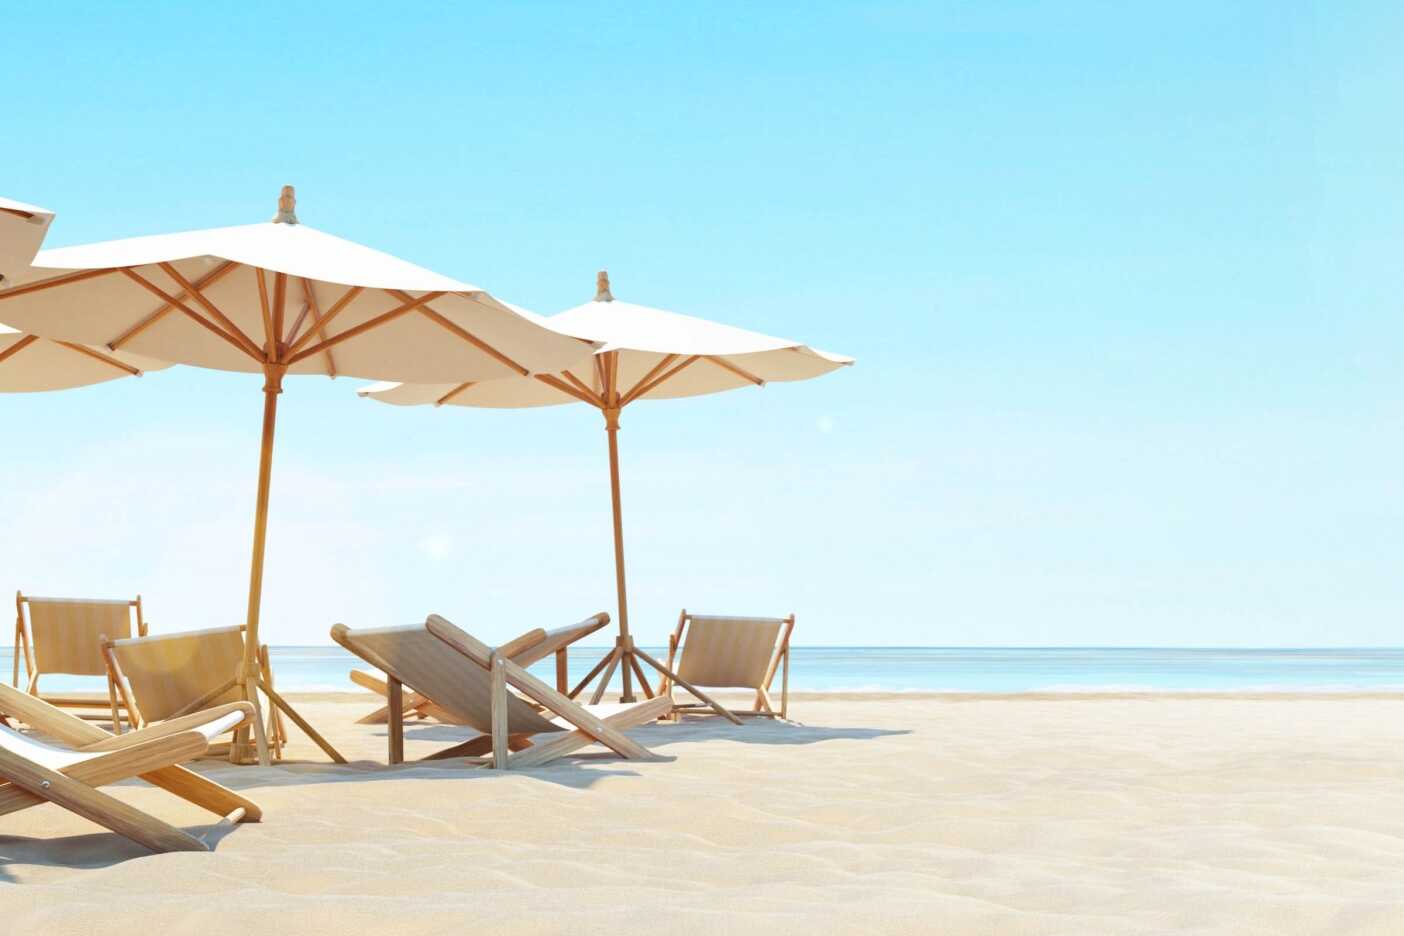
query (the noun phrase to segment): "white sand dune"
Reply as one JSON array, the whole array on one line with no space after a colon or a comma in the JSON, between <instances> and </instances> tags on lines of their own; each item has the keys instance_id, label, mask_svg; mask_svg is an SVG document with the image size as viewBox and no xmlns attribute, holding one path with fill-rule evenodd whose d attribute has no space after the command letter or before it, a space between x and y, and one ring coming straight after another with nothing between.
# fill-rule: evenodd
<instances>
[{"instance_id":1,"label":"white sand dune","mask_svg":"<svg viewBox=\"0 0 1404 936\"><path fill-rule=\"evenodd\" d=\"M1404 697L1170 697L804 696L792 702L797 725L750 722L739 729L711 718L633 732L669 761L643 764L591 756L532 771L502 774L445 763L384 768L384 728L351 724L371 703L351 695L310 697L303 710L359 763L335 769L297 736L289 765L262 770L205 761L199 768L261 802L266 821L223 833L213 854L151 855L49 805L0 819L0 891L0 918L11 933L96 933L108 919L123 933L464 933L464 927L499 932L795 933L1156 934L1404 933ZM205 813L134 783L110 788L118 796L199 833L209 827ZM407 755L418 757L465 735L461 729L420 722L408 728Z\"/></svg>"}]
</instances>

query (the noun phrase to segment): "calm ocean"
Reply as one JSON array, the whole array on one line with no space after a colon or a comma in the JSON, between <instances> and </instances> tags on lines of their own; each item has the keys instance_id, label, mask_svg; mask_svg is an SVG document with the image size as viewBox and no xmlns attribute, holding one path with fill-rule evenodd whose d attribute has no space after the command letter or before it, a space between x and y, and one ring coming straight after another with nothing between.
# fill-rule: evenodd
<instances>
[{"instance_id":1,"label":"calm ocean","mask_svg":"<svg viewBox=\"0 0 1404 936\"><path fill-rule=\"evenodd\" d=\"M1330 691L1364 690L1404 691L1404 649L1175 649L1153 648L965 648L901 647L797 648L792 652L791 689L805 690L999 692L1050 691L1251 691L1255 690ZM273 647L272 653L278 689L288 691L355 691L346 674L350 668L368 668L339 647ZM603 652L605 648L575 648L571 655L571 676L582 677ZM57 691L102 688L89 681L55 676L44 679L44 688ZM0 673L9 678L12 656L8 649L0 651ZM548 660L534 668L544 679L554 681L553 665ZM644 648L655 657L663 658L663 649Z\"/></svg>"}]
</instances>

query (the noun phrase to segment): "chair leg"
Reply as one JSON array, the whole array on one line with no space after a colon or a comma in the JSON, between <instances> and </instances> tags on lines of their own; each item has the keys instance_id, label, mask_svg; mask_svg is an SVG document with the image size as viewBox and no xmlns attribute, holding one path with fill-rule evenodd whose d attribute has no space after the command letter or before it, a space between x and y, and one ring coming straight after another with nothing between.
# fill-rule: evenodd
<instances>
[{"instance_id":1,"label":"chair leg","mask_svg":"<svg viewBox=\"0 0 1404 936\"><path fill-rule=\"evenodd\" d=\"M209 851L208 846L189 834L128 805L86 784L6 751L0 751L0 774L17 786L42 799L49 801L157 852L182 851Z\"/></svg>"},{"instance_id":2,"label":"chair leg","mask_svg":"<svg viewBox=\"0 0 1404 936\"><path fill-rule=\"evenodd\" d=\"M403 763L404 759L403 744L404 701L402 684L395 676L387 676L388 710L388 763L393 765Z\"/></svg>"},{"instance_id":3,"label":"chair leg","mask_svg":"<svg viewBox=\"0 0 1404 936\"><path fill-rule=\"evenodd\" d=\"M790 663L790 650L787 642L784 654L782 669L782 693L780 715L781 719L787 719L788 707L788 690Z\"/></svg>"}]
</instances>

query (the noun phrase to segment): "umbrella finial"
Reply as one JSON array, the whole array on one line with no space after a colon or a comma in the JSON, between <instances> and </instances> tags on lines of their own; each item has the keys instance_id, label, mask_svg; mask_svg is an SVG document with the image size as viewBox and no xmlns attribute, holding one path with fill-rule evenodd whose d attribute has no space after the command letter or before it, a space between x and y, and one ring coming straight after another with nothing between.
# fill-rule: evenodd
<instances>
[{"instance_id":1,"label":"umbrella finial","mask_svg":"<svg viewBox=\"0 0 1404 936\"><path fill-rule=\"evenodd\" d=\"M610 288L610 282L608 272L604 270L598 272L597 277L597 291L594 301L601 302L607 302L614 301Z\"/></svg>"},{"instance_id":2,"label":"umbrella finial","mask_svg":"<svg viewBox=\"0 0 1404 936\"><path fill-rule=\"evenodd\" d=\"M295 224L299 223L295 213L295 206L296 200L294 187L290 185L283 185L278 201L278 210L271 222L278 223Z\"/></svg>"}]
</instances>

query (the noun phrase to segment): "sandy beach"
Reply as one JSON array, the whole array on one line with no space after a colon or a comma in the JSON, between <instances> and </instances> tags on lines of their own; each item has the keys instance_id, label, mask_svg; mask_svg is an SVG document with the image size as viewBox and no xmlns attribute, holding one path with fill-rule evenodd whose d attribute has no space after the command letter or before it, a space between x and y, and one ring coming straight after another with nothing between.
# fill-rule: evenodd
<instances>
[{"instance_id":1,"label":"sandy beach","mask_svg":"<svg viewBox=\"0 0 1404 936\"><path fill-rule=\"evenodd\" d=\"M494 932L551 933L638 927L668 933L1400 933L1404 919L1404 696L1103 696L797 695L791 724L696 719L633 732L667 760L632 764L591 754L538 770L504 774L442 762L386 769L384 728L352 724L373 705L368 695L301 695L304 710L357 764L330 767L295 730L290 761L269 770L204 761L199 769L258 800L266 820L222 833L213 853L152 855L49 805L6 817L0 837L0 909L11 933L87 933L112 924L120 932L459 933L465 924L490 923ZM199 834L209 828L206 815L154 789L127 783L109 791ZM407 757L420 756L465 735L465 730L421 721L407 729Z\"/></svg>"}]
</instances>

